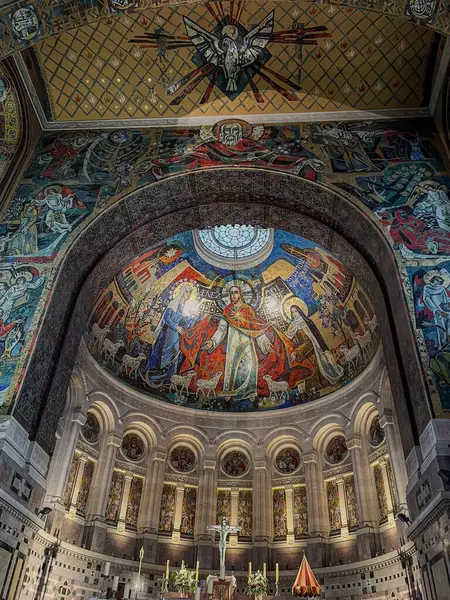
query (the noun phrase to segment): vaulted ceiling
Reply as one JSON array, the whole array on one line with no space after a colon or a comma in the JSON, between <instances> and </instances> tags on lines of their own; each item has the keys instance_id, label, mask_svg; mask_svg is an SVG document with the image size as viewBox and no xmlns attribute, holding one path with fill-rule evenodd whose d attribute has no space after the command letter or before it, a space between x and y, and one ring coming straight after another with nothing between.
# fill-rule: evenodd
<instances>
[{"instance_id":1,"label":"vaulted ceiling","mask_svg":"<svg viewBox=\"0 0 450 600\"><path fill-rule=\"evenodd\" d=\"M61 121L114 120L156 118L263 115L328 111L420 108L427 103L436 57L434 40L436 35L431 30L406 20L363 10L304 2L232 2L220 4L192 4L127 14L83 26L37 42L32 52L40 74L48 119ZM235 68L234 82L230 73Z\"/></svg>"}]
</instances>

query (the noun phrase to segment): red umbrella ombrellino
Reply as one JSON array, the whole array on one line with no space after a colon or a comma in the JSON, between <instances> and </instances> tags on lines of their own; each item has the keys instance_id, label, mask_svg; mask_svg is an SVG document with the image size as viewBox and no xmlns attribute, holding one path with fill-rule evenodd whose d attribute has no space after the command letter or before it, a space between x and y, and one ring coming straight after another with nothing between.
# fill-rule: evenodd
<instances>
[{"instance_id":1,"label":"red umbrella ombrellino","mask_svg":"<svg viewBox=\"0 0 450 600\"><path fill-rule=\"evenodd\" d=\"M293 596L304 598L319 598L322 592L321 587L317 581L306 558L304 553L303 558L294 583L292 589Z\"/></svg>"}]
</instances>

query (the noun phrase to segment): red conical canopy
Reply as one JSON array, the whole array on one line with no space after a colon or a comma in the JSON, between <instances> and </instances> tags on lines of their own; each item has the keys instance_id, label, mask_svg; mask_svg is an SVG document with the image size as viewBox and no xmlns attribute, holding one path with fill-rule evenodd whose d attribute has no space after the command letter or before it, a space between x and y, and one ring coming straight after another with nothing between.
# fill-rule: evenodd
<instances>
[{"instance_id":1,"label":"red conical canopy","mask_svg":"<svg viewBox=\"0 0 450 600\"><path fill-rule=\"evenodd\" d=\"M320 586L318 583L304 554L299 570L292 588L292 594L297 597L304 598L316 598L320 597L322 591Z\"/></svg>"}]
</instances>

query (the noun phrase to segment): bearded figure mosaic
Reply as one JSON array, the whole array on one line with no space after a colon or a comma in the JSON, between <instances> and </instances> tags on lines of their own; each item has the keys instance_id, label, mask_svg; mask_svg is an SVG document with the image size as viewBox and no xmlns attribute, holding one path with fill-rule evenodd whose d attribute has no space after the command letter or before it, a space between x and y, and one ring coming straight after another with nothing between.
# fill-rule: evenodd
<instances>
[{"instance_id":1,"label":"bearded figure mosaic","mask_svg":"<svg viewBox=\"0 0 450 600\"><path fill-rule=\"evenodd\" d=\"M248 225L229 225L180 234L150 249L123 270L97 299L85 338L91 352L100 364L112 374L147 394L175 404L201 409L232 411L264 410L291 406L314 399L339 389L357 376L372 359L378 344L377 328L372 307L350 271L323 249L295 235Z\"/></svg>"}]
</instances>

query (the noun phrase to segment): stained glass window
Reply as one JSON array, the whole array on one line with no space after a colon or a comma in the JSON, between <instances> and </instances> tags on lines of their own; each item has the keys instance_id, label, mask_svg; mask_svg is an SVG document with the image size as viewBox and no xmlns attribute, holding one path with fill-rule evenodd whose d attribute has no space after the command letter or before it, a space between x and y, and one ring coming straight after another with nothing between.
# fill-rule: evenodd
<instances>
[{"instance_id":1,"label":"stained glass window","mask_svg":"<svg viewBox=\"0 0 450 600\"><path fill-rule=\"evenodd\" d=\"M233 259L246 258L254 255L261 251L270 243L271 237L271 233L270 229L251 225L233 225L229 224L205 228L206 229L199 230L198 235L201 242L207 250L220 257Z\"/></svg>"}]
</instances>

